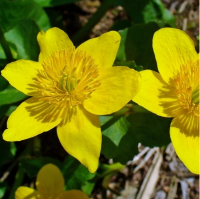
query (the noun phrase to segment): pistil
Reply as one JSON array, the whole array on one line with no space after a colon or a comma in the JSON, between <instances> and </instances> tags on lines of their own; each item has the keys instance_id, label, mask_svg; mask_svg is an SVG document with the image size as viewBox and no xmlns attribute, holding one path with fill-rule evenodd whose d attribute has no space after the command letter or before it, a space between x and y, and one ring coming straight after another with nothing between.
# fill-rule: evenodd
<instances>
[{"instance_id":1,"label":"pistil","mask_svg":"<svg viewBox=\"0 0 200 199\"><path fill-rule=\"evenodd\" d=\"M193 90L192 95L192 103L196 104L197 106L199 103L199 85Z\"/></svg>"}]
</instances>

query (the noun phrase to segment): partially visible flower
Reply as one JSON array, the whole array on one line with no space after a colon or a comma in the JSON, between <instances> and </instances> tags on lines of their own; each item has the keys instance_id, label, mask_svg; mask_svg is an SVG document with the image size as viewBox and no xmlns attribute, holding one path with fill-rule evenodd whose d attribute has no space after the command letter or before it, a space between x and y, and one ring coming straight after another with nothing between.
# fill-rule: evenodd
<instances>
[{"instance_id":1,"label":"partially visible flower","mask_svg":"<svg viewBox=\"0 0 200 199\"><path fill-rule=\"evenodd\" d=\"M64 179L58 167L52 164L48 164L44 166L43 166L38 173L36 181L36 184L37 190L28 187L22 186L17 189L15 193L15 199L89 199L89 198L84 192L77 190L64 191Z\"/></svg>"},{"instance_id":2,"label":"partially visible flower","mask_svg":"<svg viewBox=\"0 0 200 199\"><path fill-rule=\"evenodd\" d=\"M120 42L120 36L117 32L113 31L104 34L99 37L89 40L82 44L76 49L75 48L65 32L57 28L51 28L45 34L42 30L37 37L40 47L39 62L24 60L19 60L8 64L2 72L2 76L8 80L10 84L22 92L32 97L21 104L11 115L8 120L7 125L8 129L3 132L3 139L7 141L19 141L30 138L47 131L57 126L57 132L60 142L67 152L76 158L92 172L95 172L98 166L98 159L100 154L101 144L101 132L99 120L97 115L101 115L110 114L119 110L129 101L133 98L138 91L140 83L140 76L138 72L127 67L117 66L119 67L112 67Z\"/></svg>"},{"instance_id":3,"label":"partially visible flower","mask_svg":"<svg viewBox=\"0 0 200 199\"><path fill-rule=\"evenodd\" d=\"M190 171L196 174L199 174L199 57L195 49L194 44L190 37L187 34L180 30L171 28L163 28L155 33L153 39L153 47L158 67L159 73L149 70L141 71L142 81L141 89L136 97L132 100L155 114L165 117L174 117L170 127L170 135L173 145L178 156Z\"/></svg>"}]
</instances>

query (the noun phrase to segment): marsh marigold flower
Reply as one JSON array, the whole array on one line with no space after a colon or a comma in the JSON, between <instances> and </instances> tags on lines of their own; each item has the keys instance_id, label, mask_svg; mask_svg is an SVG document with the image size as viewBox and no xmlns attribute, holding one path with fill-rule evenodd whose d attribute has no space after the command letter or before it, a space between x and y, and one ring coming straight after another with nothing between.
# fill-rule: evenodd
<instances>
[{"instance_id":1,"label":"marsh marigold flower","mask_svg":"<svg viewBox=\"0 0 200 199\"><path fill-rule=\"evenodd\" d=\"M145 70L141 72L142 82L141 89L136 97L132 100L155 114L165 117L174 117L171 123L170 130L170 135L173 145L178 156L190 171L197 174L199 173L199 57L195 49L194 44L190 37L187 34L180 30L171 28L163 28L155 33L153 39L153 48L160 74L150 70Z\"/></svg>"},{"instance_id":2,"label":"marsh marigold flower","mask_svg":"<svg viewBox=\"0 0 200 199\"><path fill-rule=\"evenodd\" d=\"M74 190L64 191L64 179L58 167L52 164L48 164L44 166L43 166L38 173L36 181L36 186L37 190L28 187L22 186L17 189L15 193L15 199L89 199L89 197L83 192L78 190Z\"/></svg>"},{"instance_id":3,"label":"marsh marigold flower","mask_svg":"<svg viewBox=\"0 0 200 199\"><path fill-rule=\"evenodd\" d=\"M40 48L39 62L24 60L19 60L8 64L2 72L2 76L6 78L10 84L22 92L32 97L21 104L10 116L7 123L7 128L2 135L5 141L18 141L33 137L43 132L48 131L56 126L59 140L66 151L77 159L88 168L90 172L95 172L98 166L98 159L100 154L101 144L101 133L99 120L97 115L101 115L110 114L122 108L127 102L131 100L138 91L140 76L138 72L127 67L117 66L119 67L112 67L120 42L120 36L117 32L113 31L104 34L99 37L89 40L82 44L76 49L65 32L57 28L51 28L45 34L42 30L37 37Z\"/></svg>"}]
</instances>

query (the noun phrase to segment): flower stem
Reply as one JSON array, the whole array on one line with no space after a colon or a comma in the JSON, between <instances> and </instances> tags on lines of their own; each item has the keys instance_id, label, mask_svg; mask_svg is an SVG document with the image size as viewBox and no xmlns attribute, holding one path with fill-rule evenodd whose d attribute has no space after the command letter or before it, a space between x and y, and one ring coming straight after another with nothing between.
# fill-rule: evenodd
<instances>
[{"instance_id":1,"label":"flower stem","mask_svg":"<svg viewBox=\"0 0 200 199\"><path fill-rule=\"evenodd\" d=\"M5 53L7 60L8 63L13 61L13 57L12 56L11 51L6 40L4 36L4 34L1 28L0 29L0 42Z\"/></svg>"},{"instance_id":2,"label":"flower stem","mask_svg":"<svg viewBox=\"0 0 200 199\"><path fill-rule=\"evenodd\" d=\"M88 22L84 27L80 29L80 31L76 33L74 37L72 37L72 40L75 44L80 43L81 43L90 32L92 29L100 20L104 15L108 9L112 6L115 0L104 0L101 5L97 11L92 17L93 18L90 18Z\"/></svg>"}]
</instances>

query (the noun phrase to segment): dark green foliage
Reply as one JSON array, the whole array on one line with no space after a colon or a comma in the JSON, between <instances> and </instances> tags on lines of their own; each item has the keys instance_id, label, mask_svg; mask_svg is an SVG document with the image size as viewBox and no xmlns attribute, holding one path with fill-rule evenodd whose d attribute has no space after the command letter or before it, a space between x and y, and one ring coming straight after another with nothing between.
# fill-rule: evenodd
<instances>
[{"instance_id":1,"label":"dark green foliage","mask_svg":"<svg viewBox=\"0 0 200 199\"><path fill-rule=\"evenodd\" d=\"M126 117L120 117L102 116L101 119L102 125L102 129L106 124L110 127L103 129L103 134L102 153L108 158L113 158L115 162L119 162L123 164L130 160L139 152L137 146L139 142L144 145L150 147L167 145L170 141L169 133L169 129L171 121L171 119L167 119L156 115L152 113L137 105L133 105L133 113L129 115L125 118ZM113 138L117 139L118 137L117 143ZM105 123L103 122L108 121Z\"/></svg>"},{"instance_id":2,"label":"dark green foliage","mask_svg":"<svg viewBox=\"0 0 200 199\"><path fill-rule=\"evenodd\" d=\"M38 61L39 49L39 47L36 38L40 30L38 26L34 20L27 18L28 19L23 19L18 22L16 26L5 34L6 40L16 46L17 55L17 59L25 59L29 60Z\"/></svg>"},{"instance_id":3,"label":"dark green foliage","mask_svg":"<svg viewBox=\"0 0 200 199\"><path fill-rule=\"evenodd\" d=\"M24 156L20 159L20 164L21 168L23 168L28 176L31 178L36 177L37 174L42 167L47 164L51 163L55 165L60 168L61 168L61 162L57 160L50 157L46 157L32 158L31 157L27 158L28 157Z\"/></svg>"},{"instance_id":4,"label":"dark green foliage","mask_svg":"<svg viewBox=\"0 0 200 199\"><path fill-rule=\"evenodd\" d=\"M8 86L5 90L1 91L0 92L0 105L9 104L11 104L15 102L21 101L23 99L27 98L27 96L21 92L11 86Z\"/></svg>"},{"instance_id":5,"label":"dark green foliage","mask_svg":"<svg viewBox=\"0 0 200 199\"><path fill-rule=\"evenodd\" d=\"M66 190L77 189L81 189L82 186L85 186L86 181L87 181L93 178L96 174L91 174L88 170L87 168L86 168L81 164L74 158L70 156L68 156L63 163L62 169L61 169L63 174L64 174L65 181L66 185Z\"/></svg>"},{"instance_id":6,"label":"dark green foliage","mask_svg":"<svg viewBox=\"0 0 200 199\"><path fill-rule=\"evenodd\" d=\"M16 1L1 0L0 3L0 22L3 32L8 32L8 31L16 26L20 20L27 18L34 20L37 24L41 30L46 31L50 26L49 20L45 12L44 11L38 4L31 0L14 0Z\"/></svg>"},{"instance_id":7,"label":"dark green foliage","mask_svg":"<svg viewBox=\"0 0 200 199\"><path fill-rule=\"evenodd\" d=\"M14 143L4 141L1 135L0 138L0 168L6 163L12 160L14 157L16 153L16 148ZM1 131L0 134L2 135ZM1 172L1 168L0 170Z\"/></svg>"},{"instance_id":8,"label":"dark green foliage","mask_svg":"<svg viewBox=\"0 0 200 199\"><path fill-rule=\"evenodd\" d=\"M118 53L116 59L116 61L123 61L121 60L133 61L138 65L144 66L143 67L143 69L151 69L155 71L157 71L157 66L154 54L153 52L152 43L153 34L159 29L159 26L154 22L150 22L152 23L144 24L137 24L133 25L130 27L123 30L119 31L119 33L121 36L121 41Z\"/></svg>"},{"instance_id":9,"label":"dark green foliage","mask_svg":"<svg viewBox=\"0 0 200 199\"><path fill-rule=\"evenodd\" d=\"M164 6L160 0L116 0L116 4L119 5L123 6L127 12L134 23L140 23L157 22L161 25L163 26L165 23L170 25L171 26L175 26L175 21L174 17L168 10L164 8Z\"/></svg>"}]
</instances>

